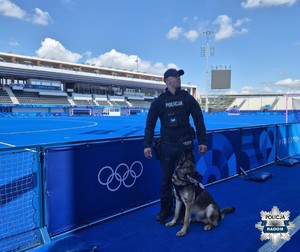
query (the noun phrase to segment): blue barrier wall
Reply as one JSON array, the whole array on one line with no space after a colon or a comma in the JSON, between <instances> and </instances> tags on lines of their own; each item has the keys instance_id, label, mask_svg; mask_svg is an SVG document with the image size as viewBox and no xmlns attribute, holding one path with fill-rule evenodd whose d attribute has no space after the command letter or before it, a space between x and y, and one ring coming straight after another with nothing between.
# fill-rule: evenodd
<instances>
[{"instance_id":1,"label":"blue barrier wall","mask_svg":"<svg viewBox=\"0 0 300 252\"><path fill-rule=\"evenodd\" d=\"M265 126L267 127L249 128L245 128L235 129L217 132L211 132L208 136L208 152L202 157L198 155L197 158L198 161L196 166L198 171L203 175L203 184L211 183L223 179L236 175L239 171L239 167L241 167L247 171L259 167L268 163L274 162L276 155L276 126Z\"/></svg>"},{"instance_id":2,"label":"blue barrier wall","mask_svg":"<svg viewBox=\"0 0 300 252\"><path fill-rule=\"evenodd\" d=\"M51 236L59 234L88 224L159 199L160 178L161 174L158 160L148 160L143 155L142 138L129 141L125 139L112 141L66 147L55 147L46 149L45 163L46 185L46 223ZM204 156L196 155L196 168L203 176L203 184L211 183L234 176L239 173L239 167L249 170L274 162L277 154L280 153L281 157L286 157L300 152L298 141L299 124L277 126L273 125L264 127L242 128L220 131L213 131L208 133L208 151Z\"/></svg>"},{"instance_id":3,"label":"blue barrier wall","mask_svg":"<svg viewBox=\"0 0 300 252\"><path fill-rule=\"evenodd\" d=\"M46 221L50 235L55 235L79 226L88 224L98 219L104 218L150 202L159 199L159 186L161 173L158 163L155 159L151 160L146 160L143 154L143 148L140 140L116 141L94 144L74 146L62 148L51 148L46 150L46 196L47 216Z\"/></svg>"},{"instance_id":4,"label":"blue barrier wall","mask_svg":"<svg viewBox=\"0 0 300 252\"><path fill-rule=\"evenodd\" d=\"M241 149L239 153L239 166L246 170L246 171L272 162L275 160L276 154L276 126L265 126L267 127L252 128L248 128L242 129L241 145Z\"/></svg>"},{"instance_id":5,"label":"blue barrier wall","mask_svg":"<svg viewBox=\"0 0 300 252\"><path fill-rule=\"evenodd\" d=\"M284 158L288 156L292 156L298 154L300 151L300 143L299 145L300 139L300 125L298 124L288 124L286 125L279 125L278 128L278 133L277 150L277 154L280 159Z\"/></svg>"},{"instance_id":6,"label":"blue barrier wall","mask_svg":"<svg viewBox=\"0 0 300 252\"><path fill-rule=\"evenodd\" d=\"M210 183L235 175L237 172L237 155L239 148L240 144L241 134L239 129L230 130L217 132L213 132L209 133L207 137L207 141L208 151L204 156L196 155L197 162L196 169L202 174L203 178L202 184L206 184ZM197 148L194 152L197 153Z\"/></svg>"}]
</instances>

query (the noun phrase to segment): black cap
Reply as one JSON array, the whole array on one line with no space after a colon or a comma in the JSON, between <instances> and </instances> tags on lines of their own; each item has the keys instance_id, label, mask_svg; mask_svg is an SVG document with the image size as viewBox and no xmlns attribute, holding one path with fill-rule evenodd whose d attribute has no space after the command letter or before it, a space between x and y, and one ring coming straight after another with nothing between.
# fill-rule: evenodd
<instances>
[{"instance_id":1,"label":"black cap","mask_svg":"<svg viewBox=\"0 0 300 252\"><path fill-rule=\"evenodd\" d=\"M168 69L164 74L164 80L169 77L171 76L175 76L174 77L179 75L180 76L184 75L184 71L182 69L178 70L171 68L172 69Z\"/></svg>"}]
</instances>

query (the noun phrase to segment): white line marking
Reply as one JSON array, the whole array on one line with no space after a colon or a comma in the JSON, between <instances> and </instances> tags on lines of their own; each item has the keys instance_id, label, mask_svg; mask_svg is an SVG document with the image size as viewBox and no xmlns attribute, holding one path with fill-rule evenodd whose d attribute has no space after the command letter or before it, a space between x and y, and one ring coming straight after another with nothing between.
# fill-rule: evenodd
<instances>
[{"instance_id":1,"label":"white line marking","mask_svg":"<svg viewBox=\"0 0 300 252\"><path fill-rule=\"evenodd\" d=\"M16 145L8 144L9 143L0 142L0 144L1 144L11 147L16 147Z\"/></svg>"},{"instance_id":2,"label":"white line marking","mask_svg":"<svg viewBox=\"0 0 300 252\"><path fill-rule=\"evenodd\" d=\"M10 144L8 143L0 142L0 144L11 147L16 147L18 146ZM26 148L24 150L31 152L37 153L36 152L38 151Z\"/></svg>"},{"instance_id":3,"label":"white line marking","mask_svg":"<svg viewBox=\"0 0 300 252\"><path fill-rule=\"evenodd\" d=\"M0 135L11 135L16 134L33 133L48 132L61 131L66 130L70 130L84 128L94 127L98 125L98 123L94 122L89 122L93 124L85 126L72 127L66 128L53 129L37 130L27 131L11 132L0 133Z\"/></svg>"}]
</instances>

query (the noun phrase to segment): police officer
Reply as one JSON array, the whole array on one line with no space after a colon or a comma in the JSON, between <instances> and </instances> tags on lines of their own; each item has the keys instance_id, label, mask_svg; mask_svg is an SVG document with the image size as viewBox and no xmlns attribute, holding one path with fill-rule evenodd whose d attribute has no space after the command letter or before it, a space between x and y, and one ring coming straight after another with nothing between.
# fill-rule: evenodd
<instances>
[{"instance_id":1,"label":"police officer","mask_svg":"<svg viewBox=\"0 0 300 252\"><path fill-rule=\"evenodd\" d=\"M159 117L160 121L160 133L161 143L159 156L162 173L160 211L156 218L159 221L163 223L172 213L173 200L172 189L172 176L181 153L186 150L186 147L190 150L194 150L194 145L190 146L183 146L183 142L188 143L194 143L193 139L194 135L193 128L190 123L190 114L192 117L196 131L196 135L198 142L198 150L200 154L204 154L207 150L206 141L206 129L202 112L199 104L192 95L181 89L181 80L180 76L184 75L184 70L178 70L170 68L164 74L164 81L167 87L165 91L156 99L152 103L149 110L146 123L144 141L144 156L149 159L152 157L152 145L156 124Z\"/></svg>"}]
</instances>

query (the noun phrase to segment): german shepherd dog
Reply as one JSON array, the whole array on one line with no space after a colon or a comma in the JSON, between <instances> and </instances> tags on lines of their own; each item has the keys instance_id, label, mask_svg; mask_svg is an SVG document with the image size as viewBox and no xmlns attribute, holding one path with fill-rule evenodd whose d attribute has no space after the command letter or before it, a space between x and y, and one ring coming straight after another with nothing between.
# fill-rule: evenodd
<instances>
[{"instance_id":1,"label":"german shepherd dog","mask_svg":"<svg viewBox=\"0 0 300 252\"><path fill-rule=\"evenodd\" d=\"M206 224L203 230L210 230L218 225L220 220L223 219L225 214L233 212L236 208L232 207L222 208L221 210L207 190L205 190L203 185L196 180L200 175L195 168L194 161L194 154L191 152L182 154L173 175L172 180L174 194L176 199L175 212L174 217L171 221L164 224L169 227L175 225L179 217L180 212L184 203L185 209L184 220L182 228L176 235L180 237L186 235L187 230L191 221L197 221ZM196 216L191 220L192 214Z\"/></svg>"}]
</instances>

